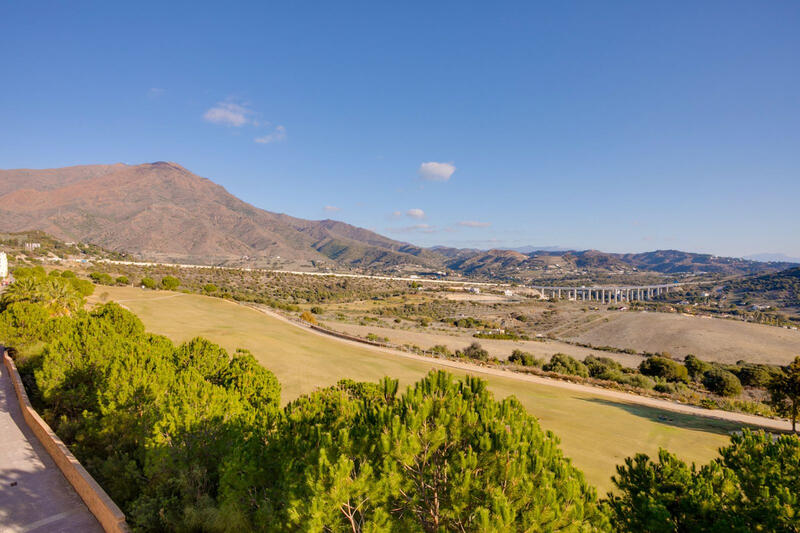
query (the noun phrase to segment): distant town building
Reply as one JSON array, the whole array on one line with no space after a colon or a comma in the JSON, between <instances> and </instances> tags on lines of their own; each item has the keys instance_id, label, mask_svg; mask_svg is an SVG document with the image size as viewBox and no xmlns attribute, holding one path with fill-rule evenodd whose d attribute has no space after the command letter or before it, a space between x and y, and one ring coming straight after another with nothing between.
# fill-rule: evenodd
<instances>
[{"instance_id":1,"label":"distant town building","mask_svg":"<svg viewBox=\"0 0 800 533\"><path fill-rule=\"evenodd\" d=\"M504 290L504 296L508 297L512 297L514 293L513 292L512 290Z\"/></svg>"},{"instance_id":2,"label":"distant town building","mask_svg":"<svg viewBox=\"0 0 800 533\"><path fill-rule=\"evenodd\" d=\"M5 252L0 252L0 280L5 280L8 276L8 261L7 256Z\"/></svg>"},{"instance_id":3,"label":"distant town building","mask_svg":"<svg viewBox=\"0 0 800 533\"><path fill-rule=\"evenodd\" d=\"M27 251L31 251L31 252L41 247L40 243L31 242L27 242L23 245Z\"/></svg>"},{"instance_id":4,"label":"distant town building","mask_svg":"<svg viewBox=\"0 0 800 533\"><path fill-rule=\"evenodd\" d=\"M480 294L480 289L476 287L472 287L468 289L469 291L470 292L474 294Z\"/></svg>"}]
</instances>

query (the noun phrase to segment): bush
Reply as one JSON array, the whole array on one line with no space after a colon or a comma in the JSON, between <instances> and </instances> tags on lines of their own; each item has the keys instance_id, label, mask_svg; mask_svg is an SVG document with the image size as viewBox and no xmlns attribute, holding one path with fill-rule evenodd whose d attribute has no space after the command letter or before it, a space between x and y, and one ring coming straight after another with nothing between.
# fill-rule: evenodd
<instances>
[{"instance_id":1,"label":"bush","mask_svg":"<svg viewBox=\"0 0 800 533\"><path fill-rule=\"evenodd\" d=\"M109 274L105 273L94 272L90 274L90 279L98 284L105 285L113 285L113 278Z\"/></svg>"},{"instance_id":2,"label":"bush","mask_svg":"<svg viewBox=\"0 0 800 533\"><path fill-rule=\"evenodd\" d=\"M737 376L743 386L762 388L767 388L772 379L773 374L766 365L747 365L740 368Z\"/></svg>"},{"instance_id":3,"label":"bush","mask_svg":"<svg viewBox=\"0 0 800 533\"><path fill-rule=\"evenodd\" d=\"M321 307L317 306L315 306L310 309L311 313L318 315L323 313L324 311Z\"/></svg>"},{"instance_id":4,"label":"bush","mask_svg":"<svg viewBox=\"0 0 800 533\"><path fill-rule=\"evenodd\" d=\"M156 284L155 280L149 277L145 277L140 280L140 285L148 289L152 290L156 288Z\"/></svg>"},{"instance_id":5,"label":"bush","mask_svg":"<svg viewBox=\"0 0 800 533\"><path fill-rule=\"evenodd\" d=\"M181 284L179 279L173 276L166 276L161 279L161 287L166 290L174 290L178 288Z\"/></svg>"},{"instance_id":6,"label":"bush","mask_svg":"<svg viewBox=\"0 0 800 533\"><path fill-rule=\"evenodd\" d=\"M542 367L545 362L541 359L537 358L532 354L515 348L507 360L511 363L531 367Z\"/></svg>"},{"instance_id":7,"label":"bush","mask_svg":"<svg viewBox=\"0 0 800 533\"><path fill-rule=\"evenodd\" d=\"M88 280L71 277L73 278L68 277L67 280L72 287L83 297L87 297L93 294L95 289L93 283Z\"/></svg>"},{"instance_id":8,"label":"bush","mask_svg":"<svg viewBox=\"0 0 800 533\"><path fill-rule=\"evenodd\" d=\"M317 321L313 314L312 314L308 311L304 311L300 316L301 319L306 322L310 324L317 324Z\"/></svg>"},{"instance_id":9,"label":"bush","mask_svg":"<svg viewBox=\"0 0 800 533\"><path fill-rule=\"evenodd\" d=\"M451 356L452 352L449 350L447 346L443 345L434 345L434 346L430 348L430 351L435 354L440 355L447 356Z\"/></svg>"},{"instance_id":10,"label":"bush","mask_svg":"<svg viewBox=\"0 0 800 533\"><path fill-rule=\"evenodd\" d=\"M573 375L584 377L588 377L589 373L587 368L584 364L570 356L560 353L558 353L553 355L548 363L543 366L543 370L562 374Z\"/></svg>"},{"instance_id":11,"label":"bush","mask_svg":"<svg viewBox=\"0 0 800 533\"><path fill-rule=\"evenodd\" d=\"M214 284L208 283L203 286L203 292L206 294L212 294L217 292L218 291L218 287Z\"/></svg>"},{"instance_id":12,"label":"bush","mask_svg":"<svg viewBox=\"0 0 800 533\"><path fill-rule=\"evenodd\" d=\"M116 284L121 286L125 286L129 284L129 279L125 276L120 276L116 278L115 282Z\"/></svg>"},{"instance_id":13,"label":"bush","mask_svg":"<svg viewBox=\"0 0 800 533\"><path fill-rule=\"evenodd\" d=\"M701 360L689 353L684 360L684 364L690 377L694 380L701 379L705 372L706 372L712 368L711 364Z\"/></svg>"},{"instance_id":14,"label":"bush","mask_svg":"<svg viewBox=\"0 0 800 533\"><path fill-rule=\"evenodd\" d=\"M71 279L76 278L76 276L74 272L70 270L65 270L61 272L61 277L65 279Z\"/></svg>"},{"instance_id":15,"label":"bush","mask_svg":"<svg viewBox=\"0 0 800 533\"><path fill-rule=\"evenodd\" d=\"M455 354L465 358L483 361L488 360L488 352L484 349L483 349L479 343L474 342L460 352L458 352Z\"/></svg>"},{"instance_id":16,"label":"bush","mask_svg":"<svg viewBox=\"0 0 800 533\"><path fill-rule=\"evenodd\" d=\"M706 389L715 394L722 396L736 396L742 393L742 386L740 380L731 372L718 368L712 368L703 375L702 383Z\"/></svg>"},{"instance_id":17,"label":"bush","mask_svg":"<svg viewBox=\"0 0 800 533\"><path fill-rule=\"evenodd\" d=\"M583 360L588 370L590 376L600 379L614 379L610 376L621 376L622 366L619 362L607 357L598 357L589 355Z\"/></svg>"},{"instance_id":18,"label":"bush","mask_svg":"<svg viewBox=\"0 0 800 533\"><path fill-rule=\"evenodd\" d=\"M682 382L673 382L662 381L655 383L654 390L663 393L673 395L680 395L688 391L688 387Z\"/></svg>"},{"instance_id":19,"label":"bush","mask_svg":"<svg viewBox=\"0 0 800 533\"><path fill-rule=\"evenodd\" d=\"M658 356L654 356L646 359L640 364L639 369L641 373L648 376L659 377L671 382L689 382L689 377L687 368L679 363L663 357Z\"/></svg>"},{"instance_id":20,"label":"bush","mask_svg":"<svg viewBox=\"0 0 800 533\"><path fill-rule=\"evenodd\" d=\"M641 374L629 374L624 376L619 382L624 384L648 390L652 390L655 386L655 382L650 378Z\"/></svg>"}]
</instances>

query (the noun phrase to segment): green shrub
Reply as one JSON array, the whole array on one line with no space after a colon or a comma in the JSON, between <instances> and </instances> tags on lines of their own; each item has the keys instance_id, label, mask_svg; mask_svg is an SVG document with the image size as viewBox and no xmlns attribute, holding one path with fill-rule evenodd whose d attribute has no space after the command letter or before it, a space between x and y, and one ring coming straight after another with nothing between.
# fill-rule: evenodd
<instances>
[{"instance_id":1,"label":"green shrub","mask_svg":"<svg viewBox=\"0 0 800 533\"><path fill-rule=\"evenodd\" d=\"M316 314L316 315L323 314L324 312L323 308L322 308L318 306L315 306L310 309L311 313Z\"/></svg>"},{"instance_id":2,"label":"green shrub","mask_svg":"<svg viewBox=\"0 0 800 533\"><path fill-rule=\"evenodd\" d=\"M703 374L713 367L710 363L701 360L689 353L684 360L684 364L690 377L694 380L698 380L702 378Z\"/></svg>"},{"instance_id":3,"label":"green shrub","mask_svg":"<svg viewBox=\"0 0 800 533\"><path fill-rule=\"evenodd\" d=\"M439 355L447 356L451 356L452 352L450 351L446 345L436 345L432 347L431 346L430 351L433 353Z\"/></svg>"},{"instance_id":4,"label":"green shrub","mask_svg":"<svg viewBox=\"0 0 800 533\"><path fill-rule=\"evenodd\" d=\"M598 357L590 355L583 360L588 370L590 376L600 379L614 379L609 376L621 376L622 365L618 362L608 357Z\"/></svg>"},{"instance_id":5,"label":"green shrub","mask_svg":"<svg viewBox=\"0 0 800 533\"><path fill-rule=\"evenodd\" d=\"M655 382L650 378L641 374L627 374L618 382L625 384L636 387L648 390L652 390L655 386Z\"/></svg>"},{"instance_id":6,"label":"green shrub","mask_svg":"<svg viewBox=\"0 0 800 533\"><path fill-rule=\"evenodd\" d=\"M745 366L741 366L737 375L742 385L751 387L762 388L767 388L772 379L773 374L766 365L747 365Z\"/></svg>"},{"instance_id":7,"label":"green shrub","mask_svg":"<svg viewBox=\"0 0 800 533\"><path fill-rule=\"evenodd\" d=\"M488 360L488 351L482 348L480 344L476 342L474 342L471 344L462 351L457 351L455 355L462 357L475 360L484 361Z\"/></svg>"},{"instance_id":8,"label":"green shrub","mask_svg":"<svg viewBox=\"0 0 800 533\"><path fill-rule=\"evenodd\" d=\"M94 272L90 274L90 279L98 284L105 285L113 285L113 278L107 273Z\"/></svg>"},{"instance_id":9,"label":"green shrub","mask_svg":"<svg viewBox=\"0 0 800 533\"><path fill-rule=\"evenodd\" d=\"M552 356L549 362L543 365L543 370L562 374L575 375L583 377L588 377L589 374L586 365L570 356L562 353L557 353Z\"/></svg>"},{"instance_id":10,"label":"green shrub","mask_svg":"<svg viewBox=\"0 0 800 533\"><path fill-rule=\"evenodd\" d=\"M740 380L731 372L718 368L712 368L703 375L702 384L706 389L715 394L722 396L738 396L742 391L742 386Z\"/></svg>"},{"instance_id":11,"label":"green shrub","mask_svg":"<svg viewBox=\"0 0 800 533\"><path fill-rule=\"evenodd\" d=\"M542 367L545 362L541 359L537 358L532 354L515 348L507 360L511 363L531 367Z\"/></svg>"},{"instance_id":12,"label":"green shrub","mask_svg":"<svg viewBox=\"0 0 800 533\"><path fill-rule=\"evenodd\" d=\"M680 395L688 391L688 387L682 382L659 381L655 383L654 388L655 391L672 395Z\"/></svg>"},{"instance_id":13,"label":"green shrub","mask_svg":"<svg viewBox=\"0 0 800 533\"><path fill-rule=\"evenodd\" d=\"M161 279L161 287L166 290L174 290L178 288L181 284L179 279L173 276L166 276Z\"/></svg>"},{"instance_id":14,"label":"green shrub","mask_svg":"<svg viewBox=\"0 0 800 533\"><path fill-rule=\"evenodd\" d=\"M685 383L689 381L689 376L686 367L670 359L659 356L653 356L646 359L640 364L639 369L641 373L648 376L659 377L671 382L683 382Z\"/></svg>"},{"instance_id":15,"label":"green shrub","mask_svg":"<svg viewBox=\"0 0 800 533\"><path fill-rule=\"evenodd\" d=\"M116 284L121 286L125 286L129 284L129 279L125 276L120 276L115 279Z\"/></svg>"},{"instance_id":16,"label":"green shrub","mask_svg":"<svg viewBox=\"0 0 800 533\"><path fill-rule=\"evenodd\" d=\"M156 284L155 280L149 277L145 277L140 280L140 285L148 289L152 290L156 288Z\"/></svg>"},{"instance_id":17,"label":"green shrub","mask_svg":"<svg viewBox=\"0 0 800 533\"><path fill-rule=\"evenodd\" d=\"M214 284L210 283L203 285L203 292L206 294L213 294L217 292L218 291L218 287Z\"/></svg>"}]
</instances>

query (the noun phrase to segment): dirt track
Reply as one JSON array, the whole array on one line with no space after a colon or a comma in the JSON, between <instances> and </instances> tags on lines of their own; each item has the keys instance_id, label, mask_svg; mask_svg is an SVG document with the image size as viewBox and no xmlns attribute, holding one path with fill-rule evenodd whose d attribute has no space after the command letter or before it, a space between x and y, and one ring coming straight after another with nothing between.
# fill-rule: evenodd
<instances>
[{"instance_id":1,"label":"dirt track","mask_svg":"<svg viewBox=\"0 0 800 533\"><path fill-rule=\"evenodd\" d=\"M733 422L780 431L791 431L791 423L786 420L768 418L740 413L706 409L671 401L559 380L545 377L519 373L502 369L481 366L465 362L437 359L393 349L380 347L335 337L313 329L303 324L288 319L279 313L259 307L253 307L265 314L305 330L311 334L323 336L345 343L355 344L373 350L392 354L396 356L427 362L434 362L438 365L457 369L476 374L492 375L542 385L572 390L621 401L681 413Z\"/></svg>"}]
</instances>

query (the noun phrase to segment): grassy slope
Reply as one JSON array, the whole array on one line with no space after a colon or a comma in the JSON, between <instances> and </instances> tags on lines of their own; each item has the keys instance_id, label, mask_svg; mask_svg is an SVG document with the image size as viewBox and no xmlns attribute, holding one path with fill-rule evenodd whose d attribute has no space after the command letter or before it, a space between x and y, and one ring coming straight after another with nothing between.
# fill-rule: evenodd
<instances>
[{"instance_id":1,"label":"grassy slope","mask_svg":"<svg viewBox=\"0 0 800 533\"><path fill-rule=\"evenodd\" d=\"M671 352L675 358L681 358L690 352L703 359L731 363L744 359L751 362L786 364L800 353L800 332L776 327L733 320L684 316L680 314L630 312L609 316L607 320L596 321L581 331L562 331L559 336L599 346L605 345L653 352L665 350Z\"/></svg>"},{"instance_id":2,"label":"grassy slope","mask_svg":"<svg viewBox=\"0 0 800 533\"><path fill-rule=\"evenodd\" d=\"M137 313L151 331L166 335L176 341L184 341L200 334L232 350L239 347L250 349L262 363L276 374L282 385L283 402L346 377L362 380L376 380L387 374L401 380L401 385L411 384L436 365L383 354L310 333L258 312L223 300L193 295L146 291L134 288L103 288L98 290ZM515 395L544 426L560 437L564 451L601 491L609 489L614 468L625 457L638 452L655 453L659 446L666 447L686 460L708 461L727 440L727 432L735 429L731 424L622 403L552 387L519 382L511 379L488 377L492 390L499 396Z\"/></svg>"}]
</instances>

